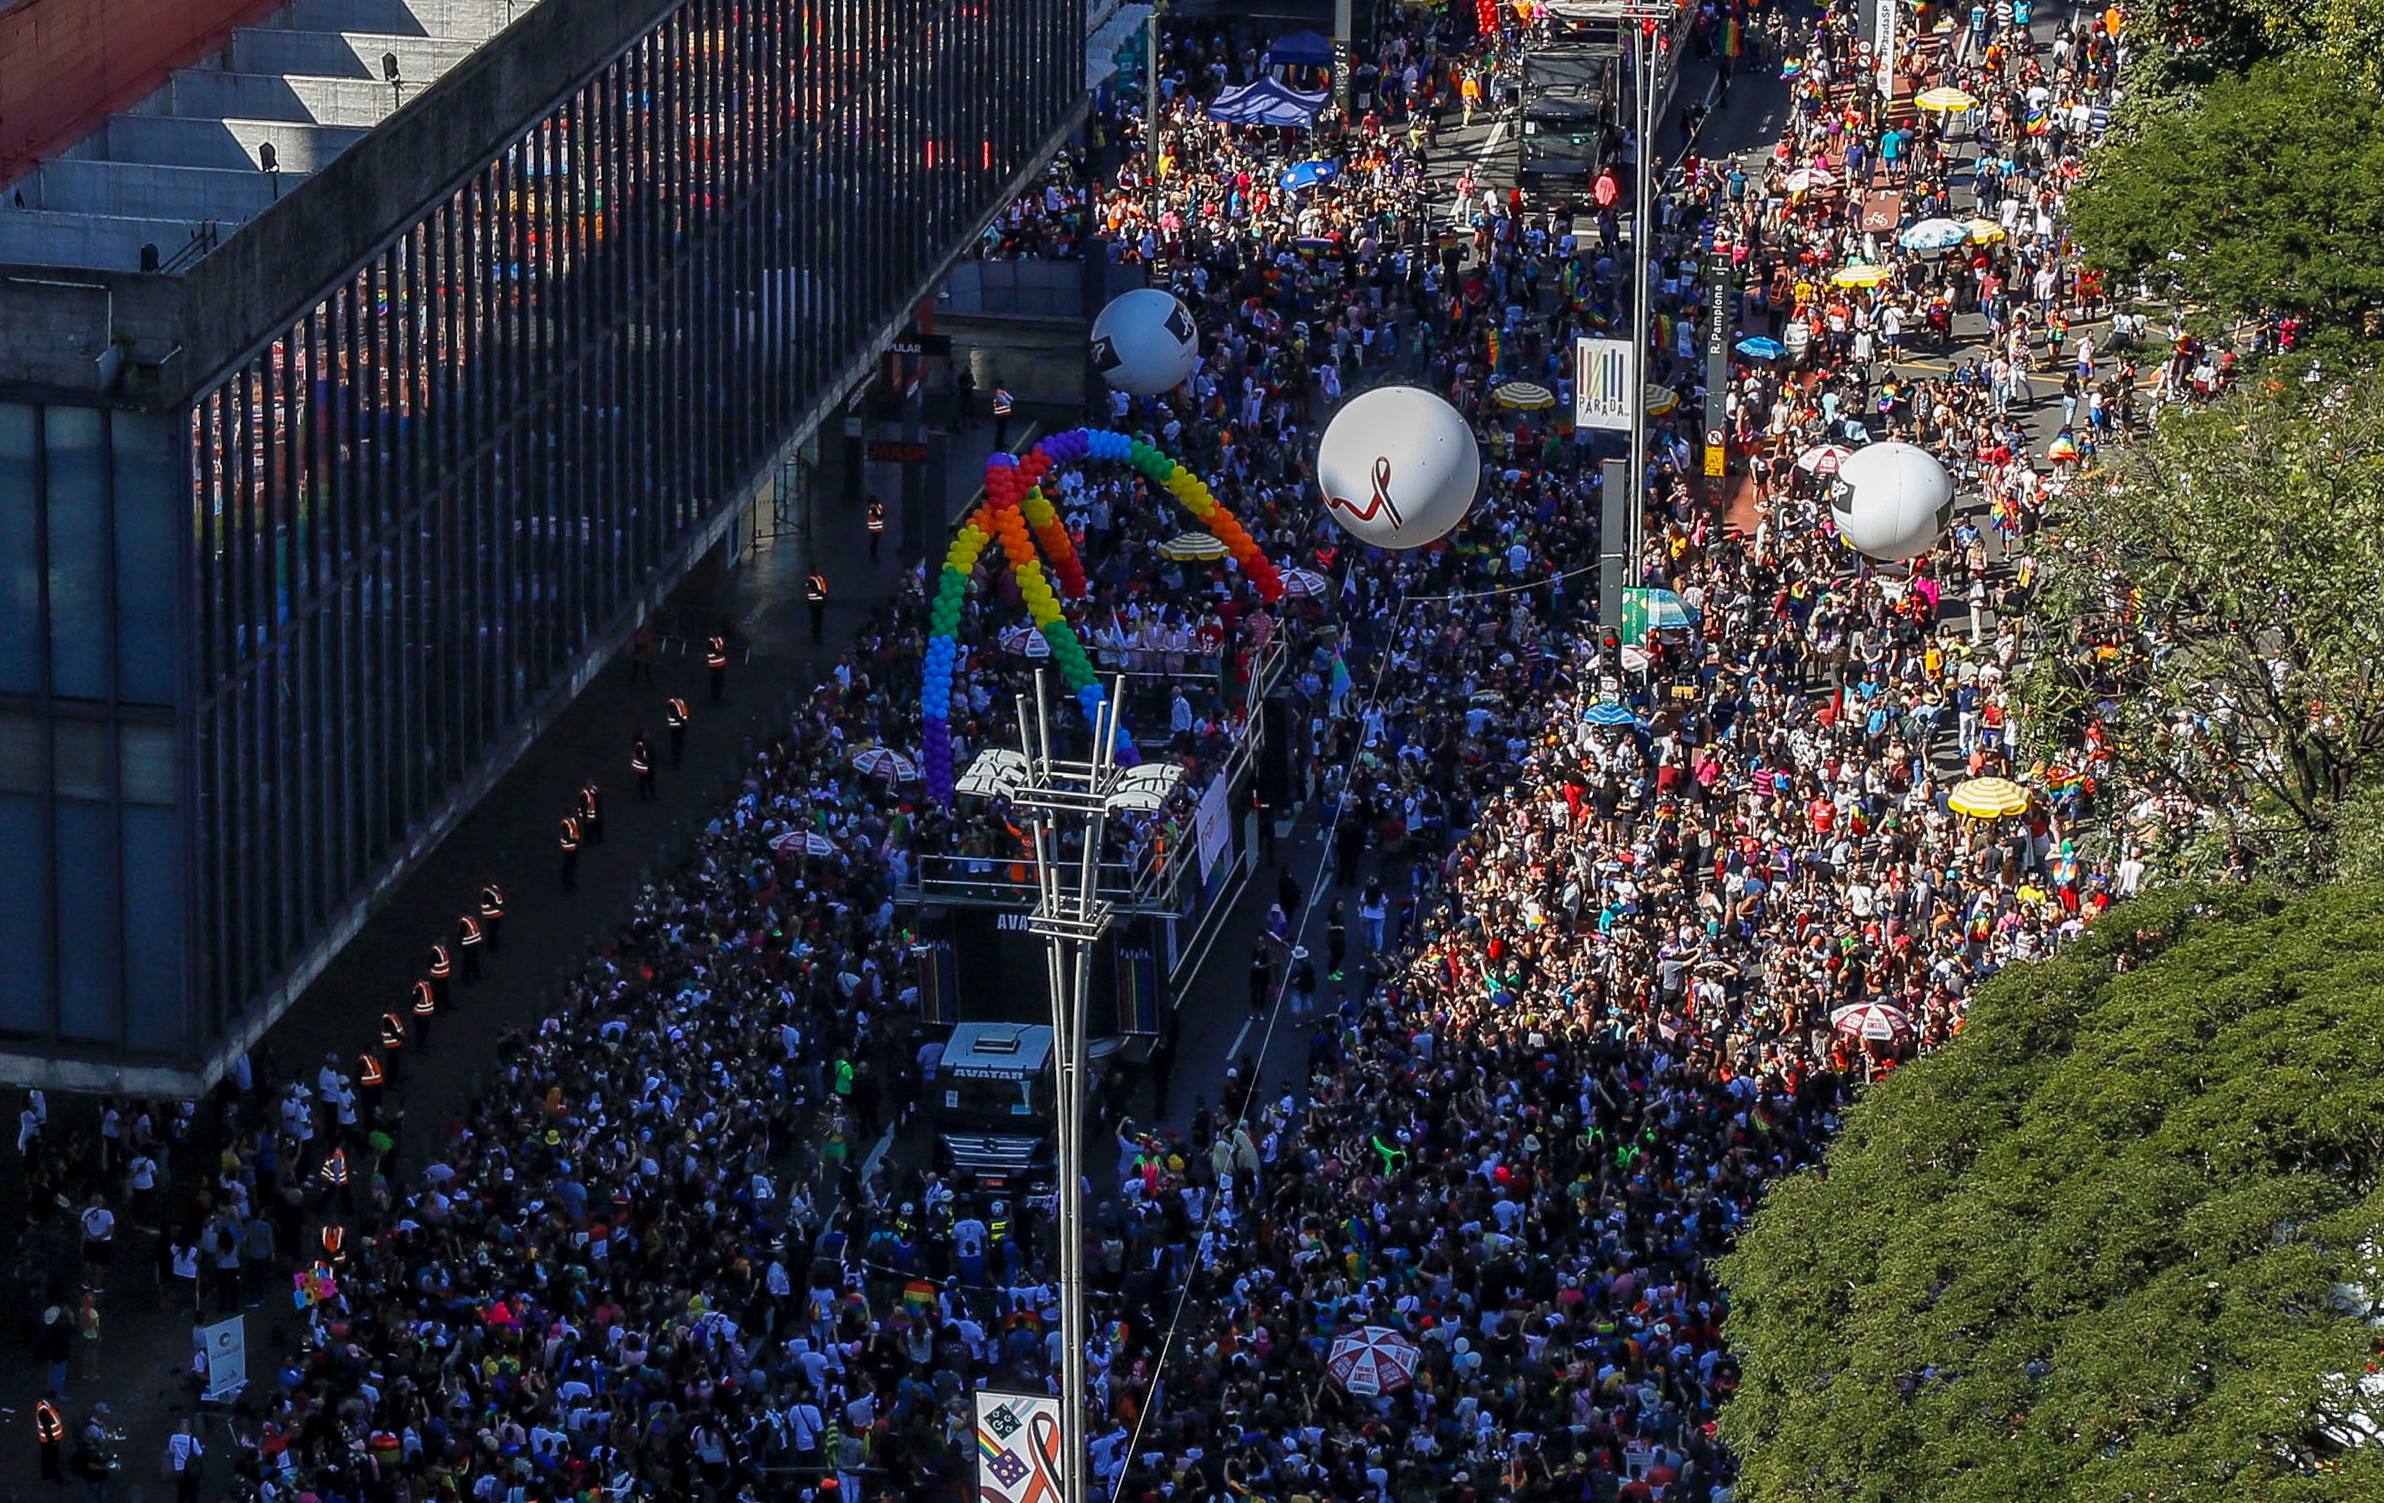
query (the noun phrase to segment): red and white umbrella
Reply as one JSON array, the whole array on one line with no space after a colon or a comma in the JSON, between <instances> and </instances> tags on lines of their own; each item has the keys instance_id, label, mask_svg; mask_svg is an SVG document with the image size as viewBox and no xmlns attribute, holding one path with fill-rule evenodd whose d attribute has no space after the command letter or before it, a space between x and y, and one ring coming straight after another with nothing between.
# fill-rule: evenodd
<instances>
[{"instance_id":1,"label":"red and white umbrella","mask_svg":"<svg viewBox=\"0 0 2384 1503\"><path fill-rule=\"evenodd\" d=\"M1412 1339L1388 1327L1369 1326L1336 1337L1328 1351L1326 1373L1352 1395L1375 1396L1397 1390L1412 1382L1421 1357Z\"/></svg>"},{"instance_id":2,"label":"red and white umbrella","mask_svg":"<svg viewBox=\"0 0 2384 1503\"><path fill-rule=\"evenodd\" d=\"M1040 632L1031 627L1019 626L1004 630L997 639L1002 650L1034 658L1048 658L1051 654L1050 643Z\"/></svg>"},{"instance_id":3,"label":"red and white umbrella","mask_svg":"<svg viewBox=\"0 0 2384 1503\"><path fill-rule=\"evenodd\" d=\"M1322 597L1330 592L1331 584L1326 576L1314 570L1294 568L1282 571L1281 577L1286 595L1295 598L1309 598Z\"/></svg>"},{"instance_id":4,"label":"red and white umbrella","mask_svg":"<svg viewBox=\"0 0 2384 1503\"><path fill-rule=\"evenodd\" d=\"M790 830L772 841L772 851L782 859L792 860L802 856L829 857L837 853L837 846L824 835L814 831Z\"/></svg>"},{"instance_id":5,"label":"red and white umbrella","mask_svg":"<svg viewBox=\"0 0 2384 1503\"><path fill-rule=\"evenodd\" d=\"M1900 1046L1911 1041L1916 1034L1911 1019L1900 1009L1883 1003L1857 1003L1836 1008L1830 1015L1832 1030L1839 1037L1867 1043L1882 1043Z\"/></svg>"},{"instance_id":6,"label":"red and white umbrella","mask_svg":"<svg viewBox=\"0 0 2384 1503\"><path fill-rule=\"evenodd\" d=\"M917 765L911 758L891 748L880 746L872 746L856 751L851 758L852 765L865 776L883 777L898 783L906 783L917 780L921 774Z\"/></svg>"},{"instance_id":7,"label":"red and white umbrella","mask_svg":"<svg viewBox=\"0 0 2384 1503\"><path fill-rule=\"evenodd\" d=\"M1822 444L1806 449L1797 456L1795 463L1797 468L1823 477L1834 476L1843 462L1853 451L1845 446L1834 444Z\"/></svg>"},{"instance_id":8,"label":"red and white umbrella","mask_svg":"<svg viewBox=\"0 0 2384 1503\"><path fill-rule=\"evenodd\" d=\"M1837 177L1825 166L1814 164L1794 170L1785 177L1783 185L1789 193L1800 193L1819 188L1828 188L1836 185Z\"/></svg>"}]
</instances>

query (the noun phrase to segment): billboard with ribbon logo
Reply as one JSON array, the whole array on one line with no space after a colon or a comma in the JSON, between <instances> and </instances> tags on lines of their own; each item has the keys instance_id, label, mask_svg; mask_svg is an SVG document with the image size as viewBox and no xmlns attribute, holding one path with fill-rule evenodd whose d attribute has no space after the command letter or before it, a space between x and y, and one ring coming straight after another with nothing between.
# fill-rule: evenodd
<instances>
[{"instance_id":1,"label":"billboard with ribbon logo","mask_svg":"<svg viewBox=\"0 0 2384 1503\"><path fill-rule=\"evenodd\" d=\"M1052 1396L980 1390L974 1394L977 1444L978 1503L1061 1503L1063 1448L1059 1400Z\"/></svg>"}]
</instances>

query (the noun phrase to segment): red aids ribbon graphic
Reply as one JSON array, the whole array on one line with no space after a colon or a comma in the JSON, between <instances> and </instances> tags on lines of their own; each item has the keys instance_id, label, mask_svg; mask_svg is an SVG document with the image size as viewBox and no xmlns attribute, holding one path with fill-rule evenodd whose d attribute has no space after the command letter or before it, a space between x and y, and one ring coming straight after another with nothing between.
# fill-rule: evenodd
<instances>
[{"instance_id":1,"label":"red aids ribbon graphic","mask_svg":"<svg viewBox=\"0 0 2384 1503\"><path fill-rule=\"evenodd\" d=\"M1358 521L1370 522L1379 514L1387 514L1394 528L1404 527L1403 519L1387 492L1392 470L1387 456L1377 458L1374 466L1372 495L1362 508L1345 498L1327 493L1329 506L1348 512Z\"/></svg>"}]
</instances>

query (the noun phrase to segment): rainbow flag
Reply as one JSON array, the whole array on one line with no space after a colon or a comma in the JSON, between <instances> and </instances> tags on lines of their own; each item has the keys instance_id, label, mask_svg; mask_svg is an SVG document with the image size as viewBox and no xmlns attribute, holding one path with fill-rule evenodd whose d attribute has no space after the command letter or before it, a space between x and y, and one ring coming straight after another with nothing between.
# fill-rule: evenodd
<instances>
[{"instance_id":1,"label":"rainbow flag","mask_svg":"<svg viewBox=\"0 0 2384 1503\"><path fill-rule=\"evenodd\" d=\"M1494 326L1487 331L1486 351L1488 363L1494 370L1500 366L1502 359L1502 346L1499 330Z\"/></svg>"},{"instance_id":2,"label":"rainbow flag","mask_svg":"<svg viewBox=\"0 0 2384 1503\"><path fill-rule=\"evenodd\" d=\"M902 1291L901 1300L904 1306L917 1313L924 1313L935 1308L937 1303L937 1292L933 1283L923 1279L915 1279L908 1282Z\"/></svg>"},{"instance_id":3,"label":"rainbow flag","mask_svg":"<svg viewBox=\"0 0 2384 1503\"><path fill-rule=\"evenodd\" d=\"M1743 41L1740 21L1734 16L1727 22L1724 44L1725 55L1733 59L1743 55Z\"/></svg>"}]
</instances>

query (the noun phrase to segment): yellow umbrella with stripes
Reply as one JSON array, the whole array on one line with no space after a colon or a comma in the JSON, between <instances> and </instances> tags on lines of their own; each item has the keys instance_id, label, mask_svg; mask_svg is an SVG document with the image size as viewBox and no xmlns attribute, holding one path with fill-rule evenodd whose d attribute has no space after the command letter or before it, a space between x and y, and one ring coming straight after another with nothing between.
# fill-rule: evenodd
<instances>
[{"instance_id":1,"label":"yellow umbrella with stripes","mask_svg":"<svg viewBox=\"0 0 2384 1503\"><path fill-rule=\"evenodd\" d=\"M2008 779L1990 776L1967 779L1953 789L1948 799L1948 807L1957 813L1980 819L1992 819L2020 814L2029 807L2031 799L2026 789Z\"/></svg>"},{"instance_id":2,"label":"yellow umbrella with stripes","mask_svg":"<svg viewBox=\"0 0 2384 1503\"><path fill-rule=\"evenodd\" d=\"M1186 532L1161 543L1157 549L1162 556L1179 561L1213 561L1229 556L1229 549L1223 541L1206 533Z\"/></svg>"}]
</instances>

